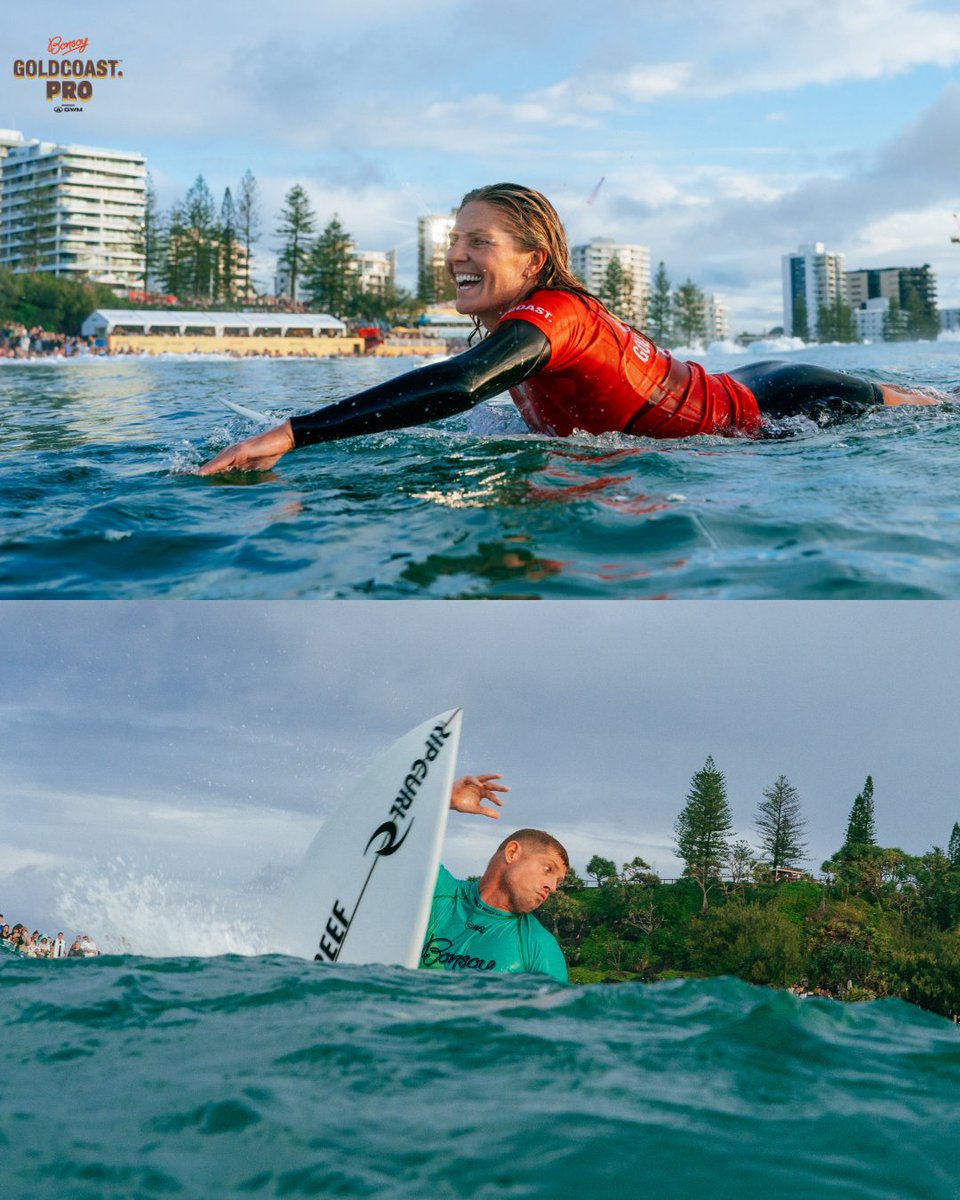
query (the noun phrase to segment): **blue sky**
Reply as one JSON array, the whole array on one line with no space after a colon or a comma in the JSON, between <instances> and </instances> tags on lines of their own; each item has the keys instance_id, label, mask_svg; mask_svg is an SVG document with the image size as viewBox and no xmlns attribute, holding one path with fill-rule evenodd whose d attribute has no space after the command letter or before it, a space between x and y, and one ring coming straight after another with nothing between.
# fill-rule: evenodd
<instances>
[{"instance_id":1,"label":"blue sky","mask_svg":"<svg viewBox=\"0 0 960 1200\"><path fill-rule=\"evenodd\" d=\"M371 758L411 727L450 707L464 707L460 769L500 771L512 790L501 822L452 815L443 858L460 875L478 871L509 829L530 825L548 828L563 840L580 871L595 852L622 863L640 854L665 877L678 872L671 833L693 775L711 754L725 775L736 833L756 845L755 814L763 789L784 773L801 794L812 868L840 846L854 797L873 775L878 840L916 854L946 843L959 816L956 724L960 651L960 605L939 603L719 602L650 604L614 602L219 602L37 603L9 601L0 606L0 743L4 748L0 769L0 911L36 922L96 927L112 904L121 931L137 920L171 923L167 909L188 894L198 896L197 923L229 910L270 918L277 890L334 804L346 794ZM142 881L160 880L144 897Z\"/></svg>"},{"instance_id":2,"label":"blue sky","mask_svg":"<svg viewBox=\"0 0 960 1200\"><path fill-rule=\"evenodd\" d=\"M781 321L780 256L816 239L845 254L847 268L929 263L938 273L941 306L960 306L960 246L950 244L953 210L959 208L960 17L954 5L923 0L741 0L733 9L700 0L668 5L611 0L592 16L574 1L427 0L413 8L377 0L357 6L290 0L267 5L171 0L144 26L142 10L108 0L81 10L63 0L42 0L18 11L0 81L0 124L40 138L138 150L146 155L164 208L180 197L201 172L218 200L250 168L260 184L264 221L256 267L265 283L273 270L277 212L290 185L306 186L321 224L336 211L362 248L398 249L402 282L413 283L415 218L425 209L447 211L469 187L507 177L539 187L554 199L574 241L600 235L646 244L676 282L691 277L729 306L733 331L766 329ZM44 57L51 36L90 38L87 56L122 59L123 79L99 82L83 113L54 114L39 82L12 79L14 57ZM605 183L593 204L586 203L601 176Z\"/></svg>"}]
</instances>

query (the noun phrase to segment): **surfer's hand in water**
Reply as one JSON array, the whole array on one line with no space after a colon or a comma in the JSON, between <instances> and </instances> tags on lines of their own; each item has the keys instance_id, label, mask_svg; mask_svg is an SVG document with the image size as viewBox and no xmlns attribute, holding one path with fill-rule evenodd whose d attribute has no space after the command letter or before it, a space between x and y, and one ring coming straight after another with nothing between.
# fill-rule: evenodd
<instances>
[{"instance_id":1,"label":"surfer's hand in water","mask_svg":"<svg viewBox=\"0 0 960 1200\"><path fill-rule=\"evenodd\" d=\"M499 812L484 805L484 800L498 807L502 805L502 801L497 794L509 791L507 786L492 782L503 777L498 774L465 775L454 782L451 792L450 807L460 812L482 815L496 819L500 816Z\"/></svg>"},{"instance_id":2,"label":"surfer's hand in water","mask_svg":"<svg viewBox=\"0 0 960 1200\"><path fill-rule=\"evenodd\" d=\"M270 469L283 455L294 448L294 437L289 421L276 427L225 449L200 468L200 475L209 475L231 470L250 471L262 471Z\"/></svg>"}]
</instances>

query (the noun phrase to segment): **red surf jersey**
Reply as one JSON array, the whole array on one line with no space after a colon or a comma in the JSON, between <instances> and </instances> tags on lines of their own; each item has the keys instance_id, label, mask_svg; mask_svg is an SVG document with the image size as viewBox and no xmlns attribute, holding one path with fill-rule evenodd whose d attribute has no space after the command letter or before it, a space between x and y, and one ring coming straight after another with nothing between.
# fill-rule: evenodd
<instances>
[{"instance_id":1,"label":"red surf jersey","mask_svg":"<svg viewBox=\"0 0 960 1200\"><path fill-rule=\"evenodd\" d=\"M710 375L698 364L674 362L671 355L603 309L594 299L557 289L541 289L508 310L500 320L526 320L538 327L549 340L551 351L547 364L533 376L509 391L527 426L538 432L565 437L577 429L596 434L629 429L630 434L660 438L674 438L706 433L729 435L759 432L762 418L752 392L726 374Z\"/></svg>"}]
</instances>

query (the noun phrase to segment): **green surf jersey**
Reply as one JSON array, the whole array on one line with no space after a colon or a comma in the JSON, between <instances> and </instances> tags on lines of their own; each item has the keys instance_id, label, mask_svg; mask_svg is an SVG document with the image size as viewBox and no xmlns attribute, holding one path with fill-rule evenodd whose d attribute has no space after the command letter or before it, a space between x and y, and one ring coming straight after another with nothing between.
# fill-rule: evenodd
<instances>
[{"instance_id":1,"label":"green surf jersey","mask_svg":"<svg viewBox=\"0 0 960 1200\"><path fill-rule=\"evenodd\" d=\"M432 969L463 970L545 974L565 983L568 979L566 963L557 941L532 914L514 914L489 906L480 899L478 882L457 880L441 865L433 900L428 928L420 960L421 967Z\"/></svg>"}]
</instances>

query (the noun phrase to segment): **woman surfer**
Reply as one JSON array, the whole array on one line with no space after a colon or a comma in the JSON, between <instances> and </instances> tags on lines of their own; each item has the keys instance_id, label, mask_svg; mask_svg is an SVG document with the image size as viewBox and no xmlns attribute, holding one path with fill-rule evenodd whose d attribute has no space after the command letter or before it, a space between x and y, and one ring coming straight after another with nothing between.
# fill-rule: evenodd
<instances>
[{"instance_id":1,"label":"woman surfer","mask_svg":"<svg viewBox=\"0 0 960 1200\"><path fill-rule=\"evenodd\" d=\"M595 434L614 431L655 438L678 438L704 433L760 435L764 420L827 408L844 413L874 405L925 404L937 402L918 393L869 382L811 365L776 362L753 363L725 374L708 374L699 364L678 360L611 314L570 272L567 240L557 213L544 195L519 185L504 183L475 189L465 196L458 211L446 257L446 268L456 284L456 308L487 332L482 341L453 358L421 368L306 415L294 418L221 452L199 470L204 475L233 469L266 470L288 451L305 445L432 421L458 413L508 389L527 425L537 432L563 437L578 429Z\"/></svg>"}]
</instances>

